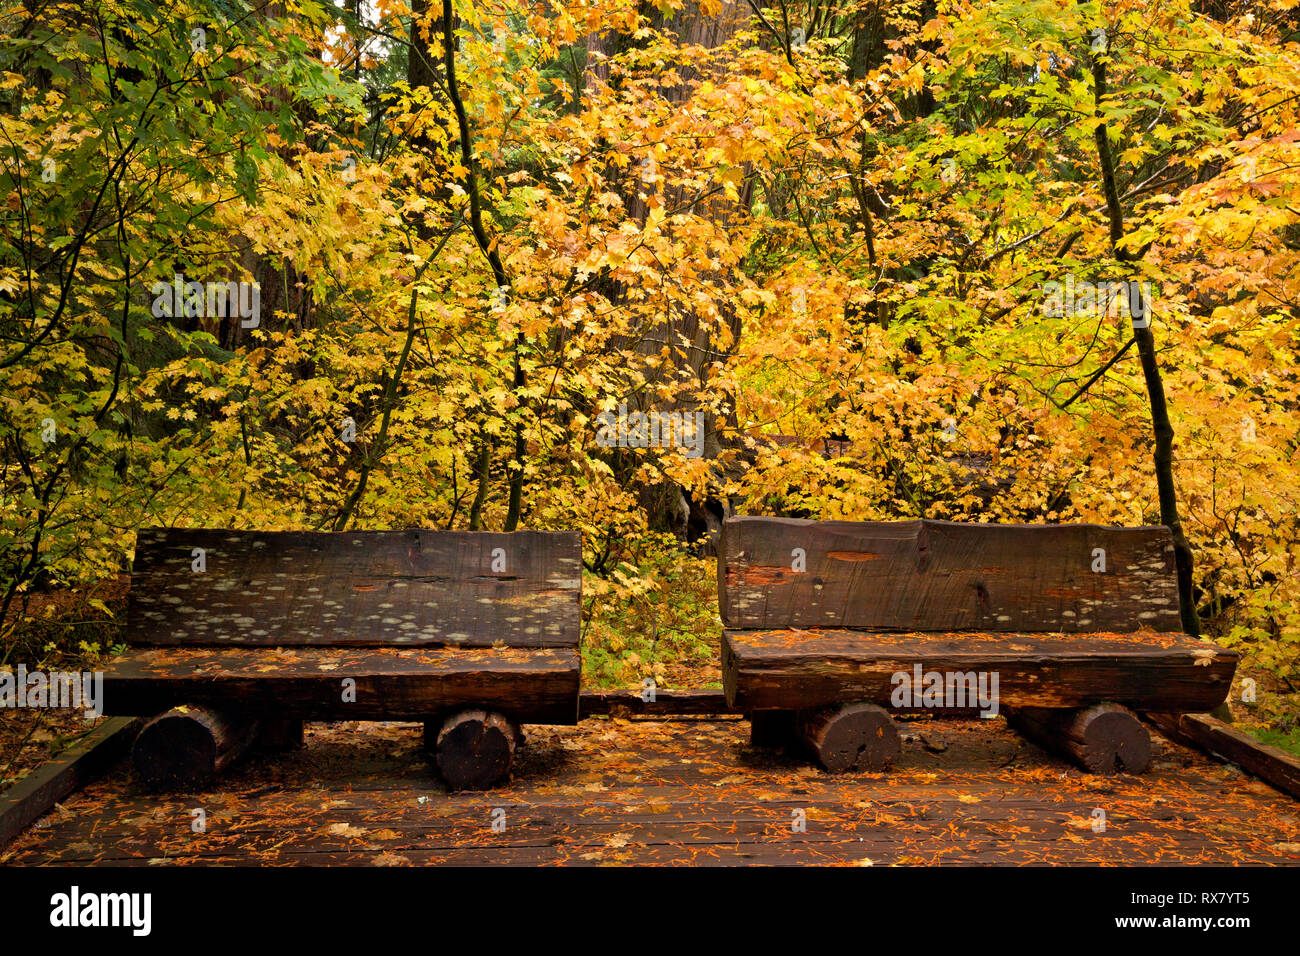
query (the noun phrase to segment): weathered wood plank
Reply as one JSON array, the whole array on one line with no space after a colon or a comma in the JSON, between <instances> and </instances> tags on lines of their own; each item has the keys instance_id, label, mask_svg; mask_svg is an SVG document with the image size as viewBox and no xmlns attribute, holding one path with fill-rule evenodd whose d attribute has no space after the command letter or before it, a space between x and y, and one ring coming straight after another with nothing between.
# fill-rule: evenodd
<instances>
[{"instance_id":1,"label":"weathered wood plank","mask_svg":"<svg viewBox=\"0 0 1300 956\"><path fill-rule=\"evenodd\" d=\"M705 834L693 841L670 837L646 838L617 851L557 842L554 836L526 846L431 849L421 846L396 851L375 849L294 851L289 848L239 849L223 855L181 854L165 859L169 864L217 866L292 865L324 867L393 865L492 868L554 866L589 867L620 865L731 867L749 865L772 866L862 866L867 859L875 866L933 864L947 867L1050 866L1235 865L1250 849L1242 841L1200 840L1180 834L1160 835L1158 842L1145 833L1098 841L1066 855L1061 848L1075 832L1059 829L1018 839L996 837L977 845L958 844L949 836L945 846L926 846L926 856L917 856L917 847L886 837L877 842L854 835L847 837L819 834L764 839L724 830L711 840ZM1295 865L1295 856L1264 847L1248 858L1253 865ZM159 865L157 858L134 856L93 861L96 866L129 868Z\"/></svg>"},{"instance_id":2,"label":"weathered wood plank","mask_svg":"<svg viewBox=\"0 0 1300 956\"><path fill-rule=\"evenodd\" d=\"M231 531L195 529L150 529L139 532L128 612L128 639L134 645L370 646L577 647L580 630L581 549L578 532L536 532L364 531L340 533ZM205 570L194 570L198 548Z\"/></svg>"},{"instance_id":3,"label":"weathered wood plank","mask_svg":"<svg viewBox=\"0 0 1300 956\"><path fill-rule=\"evenodd\" d=\"M1148 778L1112 777L1103 789L1037 748L1024 747L1001 721L929 724L949 745L938 756L909 741L889 775L808 773L781 753L748 751L745 726L731 720L690 724L594 721L578 727L540 730L516 757L516 773L508 785L487 795L445 794L430 781L411 726L375 726L364 737L342 727L312 727L304 754L273 761L249 760L205 799L144 794L119 772L77 796L41 830L19 839L7 865L69 863L81 865L419 863L511 864L536 859L569 864L673 862L836 862L981 864L1222 864L1297 863L1295 802L1195 752L1159 741L1161 758ZM195 805L208 808L206 833L192 833L190 812ZM1088 825L1094 807L1106 810L1106 828L1099 833ZM490 828L497 808L505 810L504 833ZM805 833L792 827L795 810L804 810Z\"/></svg>"},{"instance_id":4,"label":"weathered wood plank","mask_svg":"<svg viewBox=\"0 0 1300 956\"><path fill-rule=\"evenodd\" d=\"M1163 734L1173 740L1211 753L1240 767L1294 797L1300 800L1300 758L1262 742L1214 717L1204 714L1169 714L1150 713L1142 715Z\"/></svg>"},{"instance_id":5,"label":"weathered wood plank","mask_svg":"<svg viewBox=\"0 0 1300 956\"><path fill-rule=\"evenodd\" d=\"M27 827L63 799L105 771L113 762L126 753L140 723L139 719L119 718L107 719L57 758L35 769L0 794L0 850Z\"/></svg>"},{"instance_id":6,"label":"weathered wood plank","mask_svg":"<svg viewBox=\"0 0 1300 956\"><path fill-rule=\"evenodd\" d=\"M451 708L477 706L498 710L521 722L573 724L577 721L581 658L575 650L560 648L143 648L128 652L104 669L104 713L149 716L183 703L219 705L235 703L243 713L310 720L384 720L421 719Z\"/></svg>"},{"instance_id":7,"label":"weathered wood plank","mask_svg":"<svg viewBox=\"0 0 1300 956\"><path fill-rule=\"evenodd\" d=\"M718 584L723 624L735 628L833 627L894 631L1129 631L1147 627L1160 631L1181 631L1171 535L1165 527L1124 528L1089 525L997 525L933 521L871 522L815 521L740 516L724 522ZM1104 550L1105 572L1092 570L1099 560Z\"/></svg>"},{"instance_id":8,"label":"weathered wood plank","mask_svg":"<svg viewBox=\"0 0 1300 956\"><path fill-rule=\"evenodd\" d=\"M771 708L800 709L866 700L890 708L895 673L913 674L918 664L924 672L997 674L1000 704L1033 707L1082 707L1109 700L1142 710L1208 710L1226 698L1239 654L1221 647L1180 634L1147 632L1073 635L1039 633L1003 634L985 632L907 633L789 629L761 631L724 631L721 651L724 688L731 706L744 710ZM945 717L944 710L923 708L918 711Z\"/></svg>"},{"instance_id":9,"label":"weathered wood plank","mask_svg":"<svg viewBox=\"0 0 1300 956\"><path fill-rule=\"evenodd\" d=\"M766 824L783 836L790 831L791 809L817 807L819 811L808 820L809 829L841 831L854 826L874 830L876 839L890 835L900 839L943 834L946 823L954 822L986 835L1001 829L1006 839L1048 830L1059 836L1070 829L1065 820L1077 812L1077 804L1052 799L1060 794L1038 785L1035 797L1003 799L983 791L973 793L962 787L931 787L919 796L910 792L907 800L878 799L875 791L889 792L896 777L878 779L875 785L863 776L819 775L815 779L846 782L842 786L813 798L805 792L782 791L781 798L759 803L726 799L713 800L700 792L653 793L647 798L621 795L621 802L594 805L569 798L560 802L517 802L519 781L507 792L498 792L482 802L464 803L465 793L440 801L436 812L406 796L386 791L359 796L351 790L310 791L310 804L287 813L277 797L275 815L258 812L257 801L238 814L212 814L210 831L202 840L204 852L222 852L223 848L242 848L245 852L274 844L296 846L344 843L329 833L333 823L353 827L383 827L402 834L406 844L430 847L471 843L490 826L490 809L504 809L512 836L496 835L493 846L552 836L557 828L611 833L632 826L672 823L704 828L742 823ZM176 846L179 835L164 822L188 818L179 798L163 795L151 802L165 804L164 815L152 816L147 809L142 824L128 827L96 807L89 824L70 820L59 825L58 836L62 851L49 847L50 854L66 861L83 857L87 842L98 842L114 856L113 840L121 841L119 853L160 857ZM1184 828L1198 837L1197 816L1184 810L1152 816L1113 806L1105 839L1137 833L1168 833ZM1241 830L1253 809L1238 799L1220 810L1214 823L1224 831ZM863 807L862 792L872 792L870 807ZM145 810L137 796L128 811ZM293 828L291 821L310 822ZM1214 792L1207 784L1205 798Z\"/></svg>"},{"instance_id":10,"label":"weathered wood plank","mask_svg":"<svg viewBox=\"0 0 1300 956\"><path fill-rule=\"evenodd\" d=\"M653 700L645 700L642 690L594 690L581 692L580 711L582 717L609 715L633 717L662 718L677 716L714 716L732 713L721 690L696 689L682 690L657 689Z\"/></svg>"}]
</instances>

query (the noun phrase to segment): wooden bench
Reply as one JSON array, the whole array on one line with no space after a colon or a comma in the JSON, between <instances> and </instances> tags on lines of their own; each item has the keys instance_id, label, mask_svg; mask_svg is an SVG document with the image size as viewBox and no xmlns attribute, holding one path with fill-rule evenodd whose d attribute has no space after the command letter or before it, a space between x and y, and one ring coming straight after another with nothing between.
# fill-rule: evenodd
<instances>
[{"instance_id":1,"label":"wooden bench","mask_svg":"<svg viewBox=\"0 0 1300 956\"><path fill-rule=\"evenodd\" d=\"M126 638L132 649L105 670L104 709L107 714L152 717L133 744L133 759L140 777L151 785L200 785L259 739L263 746L290 747L301 742L303 720L424 720L426 741L444 778L455 789L485 789L508 774L523 723L575 724L579 718L581 553L578 533L416 531L316 533L172 529L140 531L131 582Z\"/></svg>"},{"instance_id":2,"label":"wooden bench","mask_svg":"<svg viewBox=\"0 0 1300 956\"><path fill-rule=\"evenodd\" d=\"M1020 732L1094 772L1143 772L1150 763L1150 737L1129 708L1171 713L1209 710L1226 699L1239 655L1181 632L1171 533L1164 527L1121 528L1092 525L988 525L936 521L854 522L742 517L725 521L718 564L724 688L729 705L750 715L754 743L773 744L798 736L827 769L884 769L900 750L893 713L965 716L996 709ZM981 674L997 695L992 709L973 701ZM935 692L929 699L906 692L918 684Z\"/></svg>"}]
</instances>

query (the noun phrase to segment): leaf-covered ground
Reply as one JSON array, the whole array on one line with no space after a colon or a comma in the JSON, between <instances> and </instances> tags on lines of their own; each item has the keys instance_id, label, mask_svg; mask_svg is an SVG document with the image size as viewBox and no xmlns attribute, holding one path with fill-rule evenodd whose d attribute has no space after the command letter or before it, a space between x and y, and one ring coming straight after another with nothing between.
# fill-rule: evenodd
<instances>
[{"instance_id":1,"label":"leaf-covered ground","mask_svg":"<svg viewBox=\"0 0 1300 956\"><path fill-rule=\"evenodd\" d=\"M0 710L0 793L45 762L59 756L63 751L86 735L98 724L100 720L86 720L81 712L57 710L26 711Z\"/></svg>"},{"instance_id":2,"label":"leaf-covered ground","mask_svg":"<svg viewBox=\"0 0 1300 956\"><path fill-rule=\"evenodd\" d=\"M793 754L749 747L747 722L739 720L630 721L593 718L574 728L531 727L511 782L489 793L448 794L423 758L417 726L405 724L310 725L303 750L288 755L256 757L231 773L210 793L154 796L137 789L124 766L60 805L0 856L4 864L202 865L248 863L264 865L743 864L907 865L912 864L1299 864L1300 805L1257 780L1157 737L1153 772L1141 778L1085 775L1020 740L1000 721L908 721L900 764L888 774L828 775ZM195 810L203 810L205 833L194 832Z\"/></svg>"}]
</instances>

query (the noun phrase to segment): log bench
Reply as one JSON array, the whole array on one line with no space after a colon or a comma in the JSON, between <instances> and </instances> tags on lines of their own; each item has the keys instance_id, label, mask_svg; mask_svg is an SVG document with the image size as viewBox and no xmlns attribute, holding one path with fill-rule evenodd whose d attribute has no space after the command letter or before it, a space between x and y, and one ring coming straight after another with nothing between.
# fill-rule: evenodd
<instances>
[{"instance_id":1,"label":"log bench","mask_svg":"<svg viewBox=\"0 0 1300 956\"><path fill-rule=\"evenodd\" d=\"M183 529L140 531L132 572L127 625L128 652L105 669L104 708L106 714L149 717L132 747L138 776L151 787L201 786L255 744L278 750L301 744L303 720L411 720L425 722L425 745L452 789L486 789L508 775L523 723L576 724L579 710L580 538L576 532L265 532Z\"/></svg>"},{"instance_id":2,"label":"log bench","mask_svg":"<svg viewBox=\"0 0 1300 956\"><path fill-rule=\"evenodd\" d=\"M828 770L883 770L899 753L896 713L942 716L1003 715L1019 733L1095 773L1144 772L1150 764L1150 737L1131 709L1170 713L1210 710L1227 698L1239 654L1182 633L1171 534L1166 527L1119 528L1094 525L994 525L935 521L857 522L739 517L724 522L718 565L723 683L729 705L748 714L756 746L800 740Z\"/></svg>"}]
</instances>

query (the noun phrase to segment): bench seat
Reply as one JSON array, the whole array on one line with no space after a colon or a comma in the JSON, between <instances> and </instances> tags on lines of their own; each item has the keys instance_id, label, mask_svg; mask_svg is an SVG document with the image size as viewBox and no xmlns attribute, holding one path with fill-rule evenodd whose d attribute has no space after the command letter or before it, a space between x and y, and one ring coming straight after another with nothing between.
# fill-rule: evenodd
<instances>
[{"instance_id":1,"label":"bench seat","mask_svg":"<svg viewBox=\"0 0 1300 956\"><path fill-rule=\"evenodd\" d=\"M451 789L484 790L508 776L516 748L524 743L522 723L574 724L579 719L582 543L577 532L467 532L439 530L308 532L155 527L138 532L127 618L128 652L106 670L101 708L106 714L154 716L142 728L131 749L138 778L149 787L202 787L254 746L277 751L300 746L304 720L397 720L422 722L426 749Z\"/></svg>"},{"instance_id":2,"label":"bench seat","mask_svg":"<svg viewBox=\"0 0 1300 956\"><path fill-rule=\"evenodd\" d=\"M831 629L725 630L722 642L722 672L728 704L740 710L801 709L863 701L889 707L896 673L913 674L918 663L924 672L997 672L999 703L1009 706L1078 708L1105 700L1152 711L1204 711L1219 705L1227 695L1239 656L1236 652L1179 633L1146 631L1127 633L868 632Z\"/></svg>"},{"instance_id":3,"label":"bench seat","mask_svg":"<svg viewBox=\"0 0 1300 956\"><path fill-rule=\"evenodd\" d=\"M236 705L241 712L311 720L426 720L433 714L462 707L490 708L525 723L575 724L578 719L580 656L573 648L399 648L369 647L268 648L156 647L130 650L105 669L104 710L108 715L149 716L181 704ZM343 680L355 680L355 701L344 702Z\"/></svg>"},{"instance_id":4,"label":"bench seat","mask_svg":"<svg viewBox=\"0 0 1300 956\"><path fill-rule=\"evenodd\" d=\"M894 713L958 716L1001 714L1024 737L1060 753L1090 773L1144 773L1151 765L1150 737L1133 710L1178 712L1210 710L1228 698L1239 654L1186 635L1171 531L1165 527L960 523L940 521L856 522L732 516L724 522L718 565L723 682L729 705L750 714L752 744L772 747L797 738L829 771L886 769L902 750Z\"/></svg>"}]
</instances>

